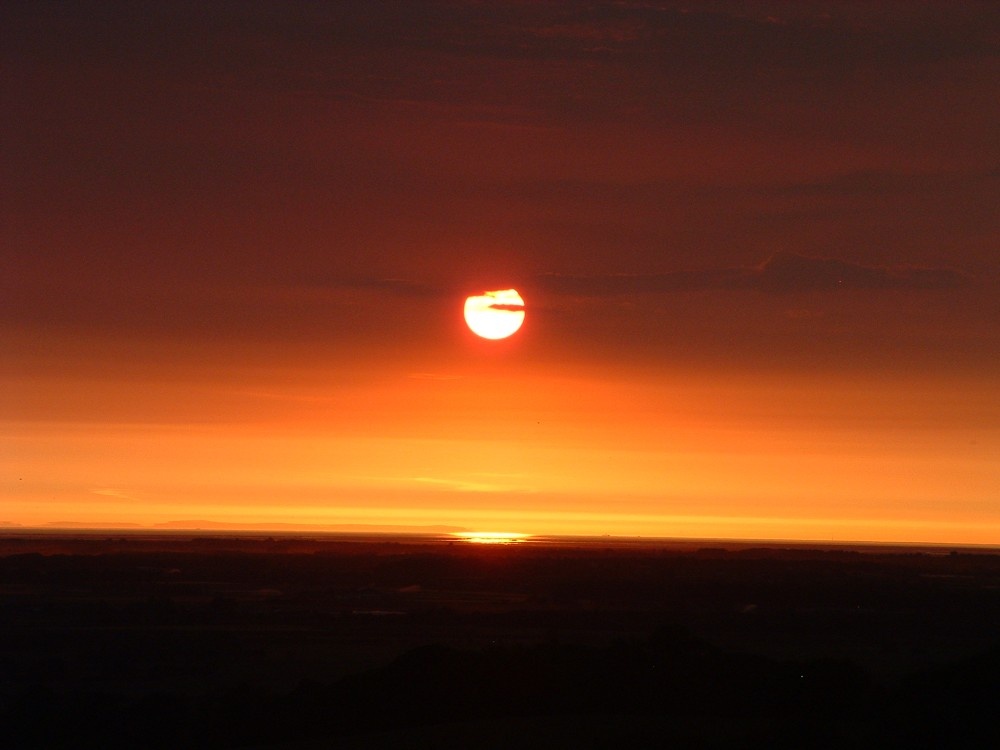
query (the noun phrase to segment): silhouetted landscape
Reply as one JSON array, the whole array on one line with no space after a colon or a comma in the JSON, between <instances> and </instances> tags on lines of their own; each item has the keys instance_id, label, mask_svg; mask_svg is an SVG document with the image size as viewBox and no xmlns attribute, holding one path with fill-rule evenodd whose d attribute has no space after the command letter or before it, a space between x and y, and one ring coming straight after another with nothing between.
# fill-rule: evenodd
<instances>
[{"instance_id":1,"label":"silhouetted landscape","mask_svg":"<svg viewBox=\"0 0 1000 750\"><path fill-rule=\"evenodd\" d=\"M0 539L0 721L12 747L245 747L249 748L538 746L567 747L964 747L999 739L994 719L1000 700L1000 555L980 550L600 540L544 540L506 545L479 545L433 537L212 535L188 533L61 534L21 531Z\"/></svg>"}]
</instances>

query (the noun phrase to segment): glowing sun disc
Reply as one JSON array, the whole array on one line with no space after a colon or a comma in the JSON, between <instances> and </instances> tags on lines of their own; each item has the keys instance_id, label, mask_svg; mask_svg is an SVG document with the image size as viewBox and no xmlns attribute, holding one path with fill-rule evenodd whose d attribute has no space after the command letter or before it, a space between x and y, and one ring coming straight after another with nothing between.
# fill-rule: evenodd
<instances>
[{"instance_id":1,"label":"glowing sun disc","mask_svg":"<svg viewBox=\"0 0 1000 750\"><path fill-rule=\"evenodd\" d=\"M509 337L521 327L525 316L523 299L515 289L487 291L480 295L468 297L465 302L464 311L465 321L472 332L481 337L495 340Z\"/></svg>"}]
</instances>

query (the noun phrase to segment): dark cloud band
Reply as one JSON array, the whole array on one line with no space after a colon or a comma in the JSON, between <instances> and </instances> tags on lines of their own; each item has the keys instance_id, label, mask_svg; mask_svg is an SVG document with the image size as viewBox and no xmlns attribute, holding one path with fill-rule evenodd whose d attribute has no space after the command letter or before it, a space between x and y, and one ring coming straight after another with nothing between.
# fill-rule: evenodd
<instances>
[{"instance_id":1,"label":"dark cloud band","mask_svg":"<svg viewBox=\"0 0 1000 750\"><path fill-rule=\"evenodd\" d=\"M625 274L582 276L551 273L538 276L537 283L550 292L588 296L607 296L642 293L662 293L710 290L755 290L778 293L856 289L948 289L963 286L970 281L969 277L953 269L945 268L891 267L870 266L832 258L823 258L783 252L776 254L759 266L676 271L657 274Z\"/></svg>"}]
</instances>

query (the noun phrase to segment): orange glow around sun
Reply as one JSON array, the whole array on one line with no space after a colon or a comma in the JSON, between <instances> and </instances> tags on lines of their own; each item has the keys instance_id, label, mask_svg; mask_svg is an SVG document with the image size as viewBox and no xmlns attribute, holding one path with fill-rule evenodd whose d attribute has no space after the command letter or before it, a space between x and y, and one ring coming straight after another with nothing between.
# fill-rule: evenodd
<instances>
[{"instance_id":1,"label":"orange glow around sun","mask_svg":"<svg viewBox=\"0 0 1000 750\"><path fill-rule=\"evenodd\" d=\"M997 544L1000 539L996 456L1000 454L994 380L973 378L868 380L768 373L726 377L694 369L641 378L630 373L584 371L537 361L496 368L446 360L439 363L386 362L387 376L376 379L360 368L333 387L326 368L283 380L268 373L244 386L206 377L177 382L137 377L68 380L59 373L16 380L0 372L0 384L11 418L0 421L0 527L60 527L233 528L440 533L463 532L451 540L481 544L528 538L512 534ZM67 418L52 419L56 406Z\"/></svg>"}]
</instances>

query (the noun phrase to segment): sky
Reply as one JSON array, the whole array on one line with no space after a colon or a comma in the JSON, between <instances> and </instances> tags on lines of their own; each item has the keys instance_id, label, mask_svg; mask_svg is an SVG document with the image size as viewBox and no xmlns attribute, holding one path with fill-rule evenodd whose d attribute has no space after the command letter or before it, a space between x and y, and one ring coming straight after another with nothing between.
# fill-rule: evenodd
<instances>
[{"instance_id":1,"label":"sky","mask_svg":"<svg viewBox=\"0 0 1000 750\"><path fill-rule=\"evenodd\" d=\"M442 527L541 534L1000 544L1000 5L993 2L333 2L3 3L0 27L0 525L217 523L248 527ZM511 287L525 299L525 325L511 338L492 342L472 335L461 317L466 296Z\"/></svg>"}]
</instances>

